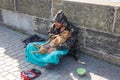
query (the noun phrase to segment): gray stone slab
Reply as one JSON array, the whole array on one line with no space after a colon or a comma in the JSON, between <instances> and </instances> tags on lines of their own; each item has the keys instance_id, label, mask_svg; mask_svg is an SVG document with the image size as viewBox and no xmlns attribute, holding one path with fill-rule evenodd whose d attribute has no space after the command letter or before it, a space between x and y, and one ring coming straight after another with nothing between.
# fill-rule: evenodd
<instances>
[{"instance_id":1,"label":"gray stone slab","mask_svg":"<svg viewBox=\"0 0 120 80\"><path fill-rule=\"evenodd\" d=\"M17 11L20 12L32 15L40 17L49 18L50 18L51 12L51 0L17 0L16 4L17 2Z\"/></svg>"},{"instance_id":2,"label":"gray stone slab","mask_svg":"<svg viewBox=\"0 0 120 80\"><path fill-rule=\"evenodd\" d=\"M116 16L115 29L115 33L120 34L120 8L119 9L118 7Z\"/></svg>"},{"instance_id":3,"label":"gray stone slab","mask_svg":"<svg viewBox=\"0 0 120 80\"><path fill-rule=\"evenodd\" d=\"M62 1L63 0L53 0L53 6L52 8L53 12L53 16L52 14L53 18L57 12L63 8Z\"/></svg>"},{"instance_id":4,"label":"gray stone slab","mask_svg":"<svg viewBox=\"0 0 120 80\"><path fill-rule=\"evenodd\" d=\"M25 33L33 34L33 22L32 24L33 19L32 21L32 16L24 14L17 13L7 10L2 10L3 15L2 13L3 21L4 23L11 26L13 29L16 29Z\"/></svg>"},{"instance_id":5,"label":"gray stone slab","mask_svg":"<svg viewBox=\"0 0 120 80\"><path fill-rule=\"evenodd\" d=\"M94 50L95 50L106 53L111 54L117 56L119 56L120 58L120 37L115 35L110 34L101 32L90 30L86 30L86 38L85 43L86 45L85 46Z\"/></svg>"},{"instance_id":6,"label":"gray stone slab","mask_svg":"<svg viewBox=\"0 0 120 80\"><path fill-rule=\"evenodd\" d=\"M85 40L84 42L85 38L84 40L85 36L84 38L85 34L85 29L83 28L79 28L78 38L79 44L80 46L84 46L85 44Z\"/></svg>"},{"instance_id":7,"label":"gray stone slab","mask_svg":"<svg viewBox=\"0 0 120 80\"><path fill-rule=\"evenodd\" d=\"M0 22L2 22L3 21L2 16L2 10L0 10Z\"/></svg>"},{"instance_id":8,"label":"gray stone slab","mask_svg":"<svg viewBox=\"0 0 120 80\"><path fill-rule=\"evenodd\" d=\"M0 8L4 9L13 10L14 10L14 0L0 0Z\"/></svg>"},{"instance_id":9,"label":"gray stone slab","mask_svg":"<svg viewBox=\"0 0 120 80\"><path fill-rule=\"evenodd\" d=\"M34 31L35 31L41 34L48 35L49 25L50 27L49 23L50 24L49 20L47 20L39 18L34 18Z\"/></svg>"},{"instance_id":10,"label":"gray stone slab","mask_svg":"<svg viewBox=\"0 0 120 80\"><path fill-rule=\"evenodd\" d=\"M69 19L71 21L80 26L81 26L94 29L100 30L104 31L111 32L111 28L113 24L114 12L114 7L102 5L91 4L76 2L72 1L74 2L70 1L64 1L63 4L63 9L66 15ZM74 6L74 10L73 8Z\"/></svg>"},{"instance_id":11,"label":"gray stone slab","mask_svg":"<svg viewBox=\"0 0 120 80\"><path fill-rule=\"evenodd\" d=\"M53 0L54 3L60 4L62 1L63 0Z\"/></svg>"}]
</instances>

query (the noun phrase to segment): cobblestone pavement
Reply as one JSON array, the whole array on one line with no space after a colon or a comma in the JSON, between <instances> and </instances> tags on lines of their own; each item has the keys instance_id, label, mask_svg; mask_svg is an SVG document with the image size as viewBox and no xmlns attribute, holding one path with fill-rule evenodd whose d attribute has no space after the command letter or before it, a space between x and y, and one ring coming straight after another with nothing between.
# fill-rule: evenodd
<instances>
[{"instance_id":1,"label":"cobblestone pavement","mask_svg":"<svg viewBox=\"0 0 120 80\"><path fill-rule=\"evenodd\" d=\"M73 58L68 56L66 58L65 57L61 63L52 69L50 70L45 69L47 68L42 67L26 62L24 52L24 45L21 41L21 39L24 39L28 36L21 33L14 31L3 26L0 26L0 80L21 80L20 76L20 72L24 70L32 69L33 68L38 69L43 73L40 76L33 80L120 80L120 67L107 63L98 59L93 58L82 53L80 57L80 60L86 63L86 65L83 65L77 62L75 62ZM82 67L86 69L87 71L86 75L82 76L78 76L76 72L76 69L80 67Z\"/></svg>"}]
</instances>

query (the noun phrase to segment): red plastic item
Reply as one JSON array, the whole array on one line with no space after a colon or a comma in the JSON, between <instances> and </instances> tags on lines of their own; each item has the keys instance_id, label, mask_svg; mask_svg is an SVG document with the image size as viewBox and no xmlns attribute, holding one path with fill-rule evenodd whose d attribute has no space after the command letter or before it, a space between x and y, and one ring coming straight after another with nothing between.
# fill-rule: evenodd
<instances>
[{"instance_id":1,"label":"red plastic item","mask_svg":"<svg viewBox=\"0 0 120 80\"><path fill-rule=\"evenodd\" d=\"M31 69L33 70L23 71L21 72L21 76L22 80L30 80L39 76L41 73L40 71L36 69Z\"/></svg>"}]
</instances>

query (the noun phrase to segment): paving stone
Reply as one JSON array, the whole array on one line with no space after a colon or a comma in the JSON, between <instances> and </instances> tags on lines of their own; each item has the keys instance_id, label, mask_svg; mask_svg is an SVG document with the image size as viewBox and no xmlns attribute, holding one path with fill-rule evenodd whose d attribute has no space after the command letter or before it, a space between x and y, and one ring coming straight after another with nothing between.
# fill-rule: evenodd
<instances>
[{"instance_id":1,"label":"paving stone","mask_svg":"<svg viewBox=\"0 0 120 80\"><path fill-rule=\"evenodd\" d=\"M0 75L3 76L5 76L10 73L6 71L3 71L3 73L2 71Z\"/></svg>"},{"instance_id":2,"label":"paving stone","mask_svg":"<svg viewBox=\"0 0 120 80\"><path fill-rule=\"evenodd\" d=\"M15 76L11 74L8 74L5 76L6 80L8 79L9 80L15 80L17 78Z\"/></svg>"},{"instance_id":3,"label":"paving stone","mask_svg":"<svg viewBox=\"0 0 120 80\"><path fill-rule=\"evenodd\" d=\"M0 75L0 80L7 80L5 77L1 76Z\"/></svg>"}]
</instances>

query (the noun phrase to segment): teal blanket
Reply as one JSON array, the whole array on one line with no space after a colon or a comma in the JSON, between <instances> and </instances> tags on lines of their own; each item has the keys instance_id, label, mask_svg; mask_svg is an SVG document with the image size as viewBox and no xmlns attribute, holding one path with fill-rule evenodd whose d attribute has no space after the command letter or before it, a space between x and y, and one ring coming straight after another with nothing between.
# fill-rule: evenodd
<instances>
[{"instance_id":1,"label":"teal blanket","mask_svg":"<svg viewBox=\"0 0 120 80\"><path fill-rule=\"evenodd\" d=\"M67 54L69 50L58 50L52 51L52 52L48 54L49 53L44 54L36 53L32 53L32 51L37 51L37 50L33 45L33 43L29 43L25 49L26 60L29 62L34 63L32 64L36 64L40 66L45 66L49 63L58 64L59 62L59 57ZM45 42L33 42L39 45L47 43Z\"/></svg>"}]
</instances>

